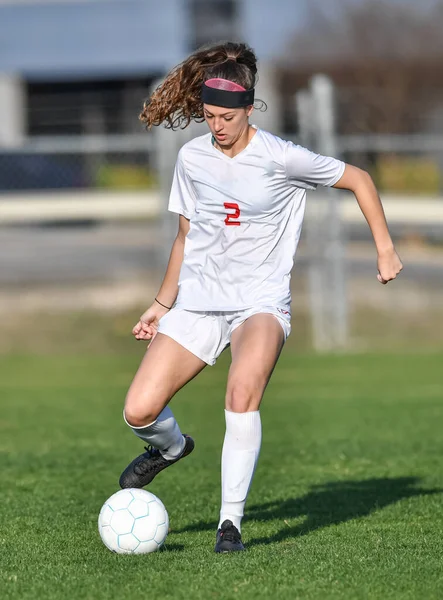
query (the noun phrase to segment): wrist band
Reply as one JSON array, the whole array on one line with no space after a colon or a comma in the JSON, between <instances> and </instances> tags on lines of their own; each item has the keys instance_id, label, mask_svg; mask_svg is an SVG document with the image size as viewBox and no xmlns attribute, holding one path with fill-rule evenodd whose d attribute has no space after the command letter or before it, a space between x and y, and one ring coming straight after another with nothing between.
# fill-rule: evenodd
<instances>
[{"instance_id":1,"label":"wrist band","mask_svg":"<svg viewBox=\"0 0 443 600\"><path fill-rule=\"evenodd\" d=\"M163 304L156 299L158 298L155 298L155 301L160 305L165 308L169 310L171 310L172 307L169 307Z\"/></svg>"}]
</instances>

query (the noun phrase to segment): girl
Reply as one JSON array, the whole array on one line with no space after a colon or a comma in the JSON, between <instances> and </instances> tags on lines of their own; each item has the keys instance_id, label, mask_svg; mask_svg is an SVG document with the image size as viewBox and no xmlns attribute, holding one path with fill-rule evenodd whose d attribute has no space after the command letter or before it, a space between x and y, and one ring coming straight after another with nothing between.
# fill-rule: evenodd
<instances>
[{"instance_id":1,"label":"girl","mask_svg":"<svg viewBox=\"0 0 443 600\"><path fill-rule=\"evenodd\" d=\"M185 144L179 151L168 208L179 215L179 227L163 282L154 301L132 330L137 340L152 340L127 394L124 412L125 421L138 437L147 443L146 451L131 462L119 478L121 487L144 487L160 472L192 452L194 445L192 438L182 433L168 404L174 394L208 365L213 365L223 350L230 345L232 357L227 383L225 406L226 430L222 453L222 500L215 552L244 551L241 535L241 520L259 454L261 442L260 402L290 329L290 274L303 220L306 191L320 185L352 190L372 232L378 256L378 279L382 285L395 278L403 268L389 233L382 206L372 180L366 172L333 158L316 154L250 124L257 71L255 54L246 44L224 43L198 50L171 72L145 105L141 117L148 127L165 123L172 129L189 125L191 120L206 121L210 132Z\"/></svg>"}]
</instances>

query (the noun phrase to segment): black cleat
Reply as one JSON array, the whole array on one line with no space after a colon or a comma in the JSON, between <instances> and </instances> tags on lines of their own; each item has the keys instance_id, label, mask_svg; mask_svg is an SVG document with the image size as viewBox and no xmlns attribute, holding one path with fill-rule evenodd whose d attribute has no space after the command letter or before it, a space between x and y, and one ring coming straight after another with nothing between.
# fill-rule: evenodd
<instances>
[{"instance_id":1,"label":"black cleat","mask_svg":"<svg viewBox=\"0 0 443 600\"><path fill-rule=\"evenodd\" d=\"M142 488L150 483L159 472L191 453L194 448L194 441L190 436L183 434L185 441L185 446L181 455L177 458L173 460L168 460L163 457L158 449L151 446L145 447L146 452L140 455L132 461L120 476L119 483L121 488Z\"/></svg>"},{"instance_id":2,"label":"black cleat","mask_svg":"<svg viewBox=\"0 0 443 600\"><path fill-rule=\"evenodd\" d=\"M217 532L215 550L216 553L225 553L246 550L242 542L240 533L230 520L225 520L221 525L220 529Z\"/></svg>"}]
</instances>

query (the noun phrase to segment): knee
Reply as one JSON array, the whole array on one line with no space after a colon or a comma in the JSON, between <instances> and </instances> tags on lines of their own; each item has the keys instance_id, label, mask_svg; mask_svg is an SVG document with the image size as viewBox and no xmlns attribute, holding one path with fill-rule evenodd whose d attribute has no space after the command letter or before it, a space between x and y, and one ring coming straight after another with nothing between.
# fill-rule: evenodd
<instances>
[{"instance_id":1,"label":"knee","mask_svg":"<svg viewBox=\"0 0 443 600\"><path fill-rule=\"evenodd\" d=\"M155 421L162 409L151 404L144 399L142 400L129 394L128 395L125 403L124 414L124 419L129 426L136 427L144 427L149 425Z\"/></svg>"},{"instance_id":2,"label":"knee","mask_svg":"<svg viewBox=\"0 0 443 600\"><path fill-rule=\"evenodd\" d=\"M157 419L158 415L153 413L146 410L139 410L135 407L129 409L125 407L124 412L124 419L127 424L131 427L145 427L153 423Z\"/></svg>"},{"instance_id":3,"label":"knee","mask_svg":"<svg viewBox=\"0 0 443 600\"><path fill-rule=\"evenodd\" d=\"M228 411L241 413L258 410L263 393L262 385L260 387L259 382L251 383L253 382L237 381L229 384L226 396L226 408Z\"/></svg>"}]
</instances>

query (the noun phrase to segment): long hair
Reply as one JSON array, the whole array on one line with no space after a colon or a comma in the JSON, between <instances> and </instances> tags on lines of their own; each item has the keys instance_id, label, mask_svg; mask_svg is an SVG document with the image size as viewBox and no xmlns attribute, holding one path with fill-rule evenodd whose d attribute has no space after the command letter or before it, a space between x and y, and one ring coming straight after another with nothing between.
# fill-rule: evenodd
<instances>
[{"instance_id":1,"label":"long hair","mask_svg":"<svg viewBox=\"0 0 443 600\"><path fill-rule=\"evenodd\" d=\"M176 129L187 127L191 121L202 122L204 118L201 97L201 88L204 81L213 78L223 78L238 84L248 90L255 87L257 79L257 61L254 51L244 43L225 42L214 45L203 46L170 71L165 80L154 91L149 99L145 102L139 118L149 128L165 123L166 128Z\"/></svg>"}]
</instances>

